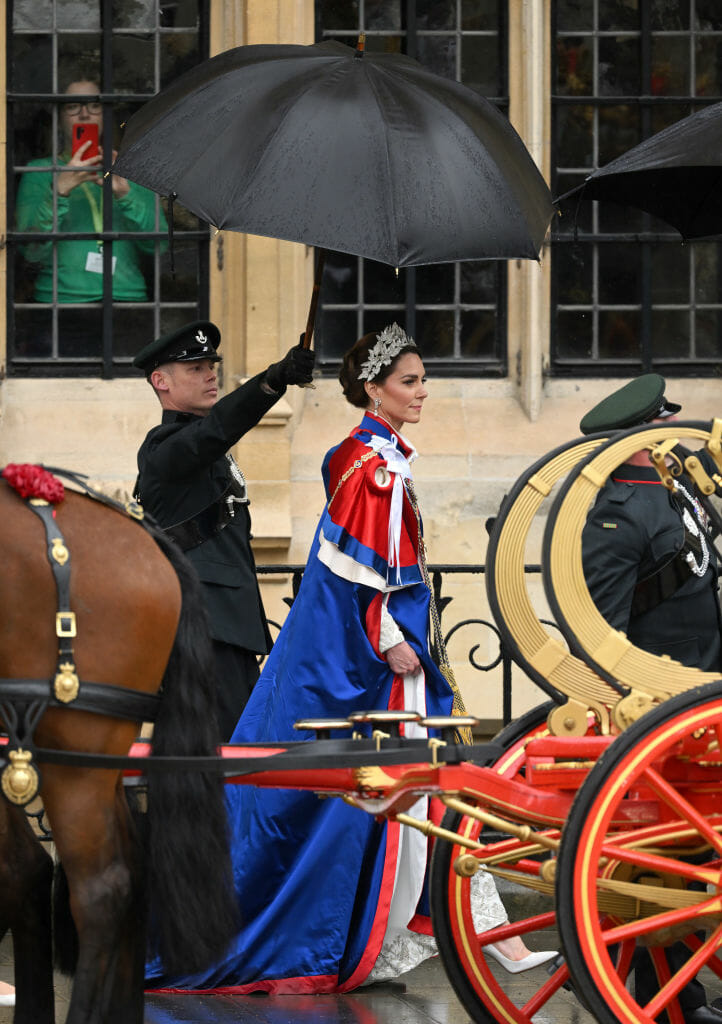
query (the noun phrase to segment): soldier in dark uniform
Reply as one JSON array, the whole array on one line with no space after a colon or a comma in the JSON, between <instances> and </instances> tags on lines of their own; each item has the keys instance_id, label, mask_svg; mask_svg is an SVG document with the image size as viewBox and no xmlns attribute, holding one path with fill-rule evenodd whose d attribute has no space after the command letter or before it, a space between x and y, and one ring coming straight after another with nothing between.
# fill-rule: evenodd
<instances>
[{"instance_id":1,"label":"soldier in dark uniform","mask_svg":"<svg viewBox=\"0 0 722 1024\"><path fill-rule=\"evenodd\" d=\"M291 384L310 383L315 353L297 345L282 359L219 400L216 368L221 331L210 321L196 321L153 341L134 357L134 365L145 372L163 408L162 423L148 433L139 451L136 494L146 509L187 554L202 581L216 658L218 682L218 715L222 739L229 739L258 675L257 657L270 650L270 637L258 586L251 544L251 524L245 480L228 449L257 424Z\"/></svg>"},{"instance_id":2,"label":"soldier in dark uniform","mask_svg":"<svg viewBox=\"0 0 722 1024\"><path fill-rule=\"evenodd\" d=\"M613 471L588 515L582 537L582 557L587 586L601 614L614 628L622 630L635 645L656 655L667 654L680 663L713 671L722 668L720 653L720 617L717 561L705 514L691 480L683 475L678 478L673 493L663 484L646 451L641 451ZM584 416L579 426L583 433L612 432L673 417L682 407L665 399L665 379L655 373L635 379L602 401ZM714 1006L707 1006L704 986L694 978L678 995L685 1021L694 1024L722 1024L722 1012ZM638 949L634 959L636 999L644 1006L659 989L653 964L645 951ZM665 950L672 972L679 970L691 954L686 946L677 942ZM718 470L706 451L696 452L708 474Z\"/></svg>"}]
</instances>

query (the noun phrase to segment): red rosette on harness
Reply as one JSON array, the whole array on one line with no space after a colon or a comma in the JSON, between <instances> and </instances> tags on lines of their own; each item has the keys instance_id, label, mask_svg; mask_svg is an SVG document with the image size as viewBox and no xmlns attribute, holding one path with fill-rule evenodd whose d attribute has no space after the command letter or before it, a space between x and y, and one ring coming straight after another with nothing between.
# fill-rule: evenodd
<instances>
[{"instance_id":1,"label":"red rosette on harness","mask_svg":"<svg viewBox=\"0 0 722 1024\"><path fill-rule=\"evenodd\" d=\"M2 476L13 489L23 498L37 498L42 499L52 504L58 504L64 500L64 485L51 473L40 466L32 464L8 464L2 471Z\"/></svg>"}]
</instances>

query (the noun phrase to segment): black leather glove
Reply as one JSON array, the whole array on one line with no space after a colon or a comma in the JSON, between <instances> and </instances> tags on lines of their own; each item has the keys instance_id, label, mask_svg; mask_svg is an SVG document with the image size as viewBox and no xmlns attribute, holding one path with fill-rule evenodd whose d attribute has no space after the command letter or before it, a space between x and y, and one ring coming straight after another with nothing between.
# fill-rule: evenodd
<instances>
[{"instance_id":1,"label":"black leather glove","mask_svg":"<svg viewBox=\"0 0 722 1024\"><path fill-rule=\"evenodd\" d=\"M265 380L268 386L275 392L282 391L287 385L296 384L306 384L312 382L312 373L315 361L315 351L303 348L304 333L302 334L298 345L292 347L282 360L269 366L265 375Z\"/></svg>"}]
</instances>

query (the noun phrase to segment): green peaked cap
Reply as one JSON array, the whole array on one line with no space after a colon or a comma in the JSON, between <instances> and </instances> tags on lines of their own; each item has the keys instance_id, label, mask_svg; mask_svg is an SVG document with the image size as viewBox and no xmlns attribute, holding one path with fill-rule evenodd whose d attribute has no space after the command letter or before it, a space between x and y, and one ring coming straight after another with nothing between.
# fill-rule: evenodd
<instances>
[{"instance_id":1,"label":"green peaked cap","mask_svg":"<svg viewBox=\"0 0 722 1024\"><path fill-rule=\"evenodd\" d=\"M655 419L668 417L680 411L681 405L666 400L664 395L666 383L663 377L655 373L640 376L629 382L604 399L587 412L580 422L580 429L583 434L609 432L629 428Z\"/></svg>"}]
</instances>

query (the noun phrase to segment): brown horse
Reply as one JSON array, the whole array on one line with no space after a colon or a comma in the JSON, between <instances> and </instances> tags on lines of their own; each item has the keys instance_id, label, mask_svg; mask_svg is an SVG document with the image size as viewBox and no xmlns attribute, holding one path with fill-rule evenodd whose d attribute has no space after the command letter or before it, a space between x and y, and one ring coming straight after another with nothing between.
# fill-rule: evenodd
<instances>
[{"instance_id":1,"label":"brown horse","mask_svg":"<svg viewBox=\"0 0 722 1024\"><path fill-rule=\"evenodd\" d=\"M58 890L55 935L58 966L76 971L66 1024L142 1024L147 921L152 947L167 963L192 969L220 954L232 932L226 821L220 777L190 771L149 773L148 806L142 844L127 805L119 770L40 764L41 794L65 880ZM154 753L185 755L214 753L217 747L209 642L198 586L188 562L161 533L85 496L67 491L54 514L71 555L70 606L76 615L75 664L81 684L87 680L154 694L163 685L154 734ZM54 679L58 656L56 587L46 553L44 525L14 490L0 481L0 702L3 698L3 679ZM54 1024L51 944L51 859L36 841L24 813L0 796L0 934L12 930L16 981L15 1024ZM34 740L38 748L125 755L138 734L138 721L73 709L72 705L48 707L35 729ZM60 908L66 891L73 924L65 929Z\"/></svg>"}]
</instances>

